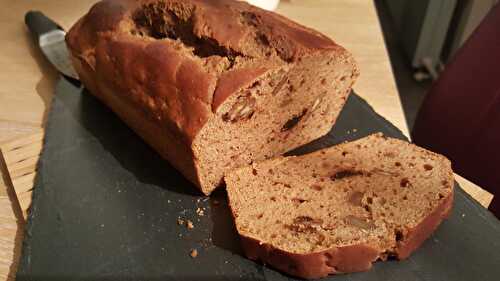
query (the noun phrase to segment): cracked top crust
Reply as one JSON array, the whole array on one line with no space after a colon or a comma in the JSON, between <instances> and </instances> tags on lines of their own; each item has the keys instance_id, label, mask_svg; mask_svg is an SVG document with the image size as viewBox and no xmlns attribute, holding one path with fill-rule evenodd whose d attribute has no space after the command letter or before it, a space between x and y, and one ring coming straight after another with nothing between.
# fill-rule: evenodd
<instances>
[{"instance_id":1,"label":"cracked top crust","mask_svg":"<svg viewBox=\"0 0 500 281\"><path fill-rule=\"evenodd\" d=\"M249 85L260 75L295 63L303 57L323 52L346 53L344 49L322 34L302 26L274 13L265 11L242 2L227 0L161 0L106 0L95 4L88 13L75 24L67 34L67 43L72 55L88 71L93 72L98 91L101 87L110 87L125 100L142 109L145 115L161 124L167 130L189 143L193 141L197 133L228 96Z\"/></svg>"}]
</instances>

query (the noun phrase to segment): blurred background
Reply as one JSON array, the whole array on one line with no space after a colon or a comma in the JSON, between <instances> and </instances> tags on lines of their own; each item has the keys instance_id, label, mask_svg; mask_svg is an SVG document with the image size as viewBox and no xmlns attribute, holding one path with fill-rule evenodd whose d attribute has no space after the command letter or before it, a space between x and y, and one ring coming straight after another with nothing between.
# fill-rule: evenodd
<instances>
[{"instance_id":1,"label":"blurred background","mask_svg":"<svg viewBox=\"0 0 500 281\"><path fill-rule=\"evenodd\" d=\"M408 127L412 131L418 111L433 80L437 78L445 65L469 37L479 24L499 0L375 0L376 7L386 43L400 96Z\"/></svg>"},{"instance_id":2,"label":"blurred background","mask_svg":"<svg viewBox=\"0 0 500 281\"><path fill-rule=\"evenodd\" d=\"M500 42L500 7L497 0L425 0L421 1L401 0L374 0L388 51L405 117L413 142L432 151L445 155L452 161L454 171L496 195L488 208L500 218L500 124Z\"/></svg>"}]
</instances>

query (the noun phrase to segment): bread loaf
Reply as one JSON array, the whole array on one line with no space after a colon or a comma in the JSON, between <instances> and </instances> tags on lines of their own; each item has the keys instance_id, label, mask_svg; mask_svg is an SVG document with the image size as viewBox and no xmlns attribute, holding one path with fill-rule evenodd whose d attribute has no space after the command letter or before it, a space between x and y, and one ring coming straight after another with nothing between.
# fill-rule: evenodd
<instances>
[{"instance_id":1,"label":"bread loaf","mask_svg":"<svg viewBox=\"0 0 500 281\"><path fill-rule=\"evenodd\" d=\"M322 34L293 22L277 14L259 9L246 3L229 0L155 0L151 1L110 0L97 3L69 30L66 40L77 72L86 88L108 106L148 143L207 195L221 182L225 172L250 162L276 156L324 135L329 131L347 98L358 71L351 55L344 49Z\"/></svg>"},{"instance_id":2,"label":"bread loaf","mask_svg":"<svg viewBox=\"0 0 500 281\"><path fill-rule=\"evenodd\" d=\"M253 164L230 173L225 178L230 205L245 253L251 259L257 259L294 276L306 278L317 278L332 274L369 270L374 261L391 257L403 259L409 256L437 227L443 219L448 216L452 206L454 181L450 163L446 158L413 145L396 139L387 139L378 133L350 143L343 144L298 157L282 157Z\"/></svg>"}]
</instances>

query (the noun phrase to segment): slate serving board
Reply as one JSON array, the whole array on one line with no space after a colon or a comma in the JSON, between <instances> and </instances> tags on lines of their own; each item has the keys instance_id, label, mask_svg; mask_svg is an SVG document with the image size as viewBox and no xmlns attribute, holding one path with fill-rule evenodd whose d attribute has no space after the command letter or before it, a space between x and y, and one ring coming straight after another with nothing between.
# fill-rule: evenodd
<instances>
[{"instance_id":1,"label":"slate serving board","mask_svg":"<svg viewBox=\"0 0 500 281\"><path fill-rule=\"evenodd\" d=\"M58 84L46 130L46 137L35 186L32 209L28 221L17 280L270 280L290 280L294 279L243 257L226 202L225 191L219 190L210 198L204 197L179 173L144 143L111 112L87 92L62 79ZM422 247L407 260L378 263L368 272L329 277L323 280L500 280L500 222L458 187L452 215ZM405 139L400 131L379 115L360 97L354 94L349 99L336 125L328 135L294 152L303 153L361 137L379 131L389 136ZM194 229L190 230L177 224L178 217L194 221ZM197 249L199 255L193 259L189 254L191 249ZM204 216L196 215L197 208L204 208Z\"/></svg>"}]
</instances>

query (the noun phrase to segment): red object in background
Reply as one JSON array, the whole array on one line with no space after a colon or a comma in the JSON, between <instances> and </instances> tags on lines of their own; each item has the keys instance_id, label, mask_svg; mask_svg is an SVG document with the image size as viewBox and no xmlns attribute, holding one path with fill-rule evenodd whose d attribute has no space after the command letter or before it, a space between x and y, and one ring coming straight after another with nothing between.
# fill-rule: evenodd
<instances>
[{"instance_id":1,"label":"red object in background","mask_svg":"<svg viewBox=\"0 0 500 281\"><path fill-rule=\"evenodd\" d=\"M494 194L494 199L489 209L500 219L500 5L496 5L490 12L446 67L427 95L417 118L412 135L414 143L445 155L452 161L454 171Z\"/></svg>"}]
</instances>

